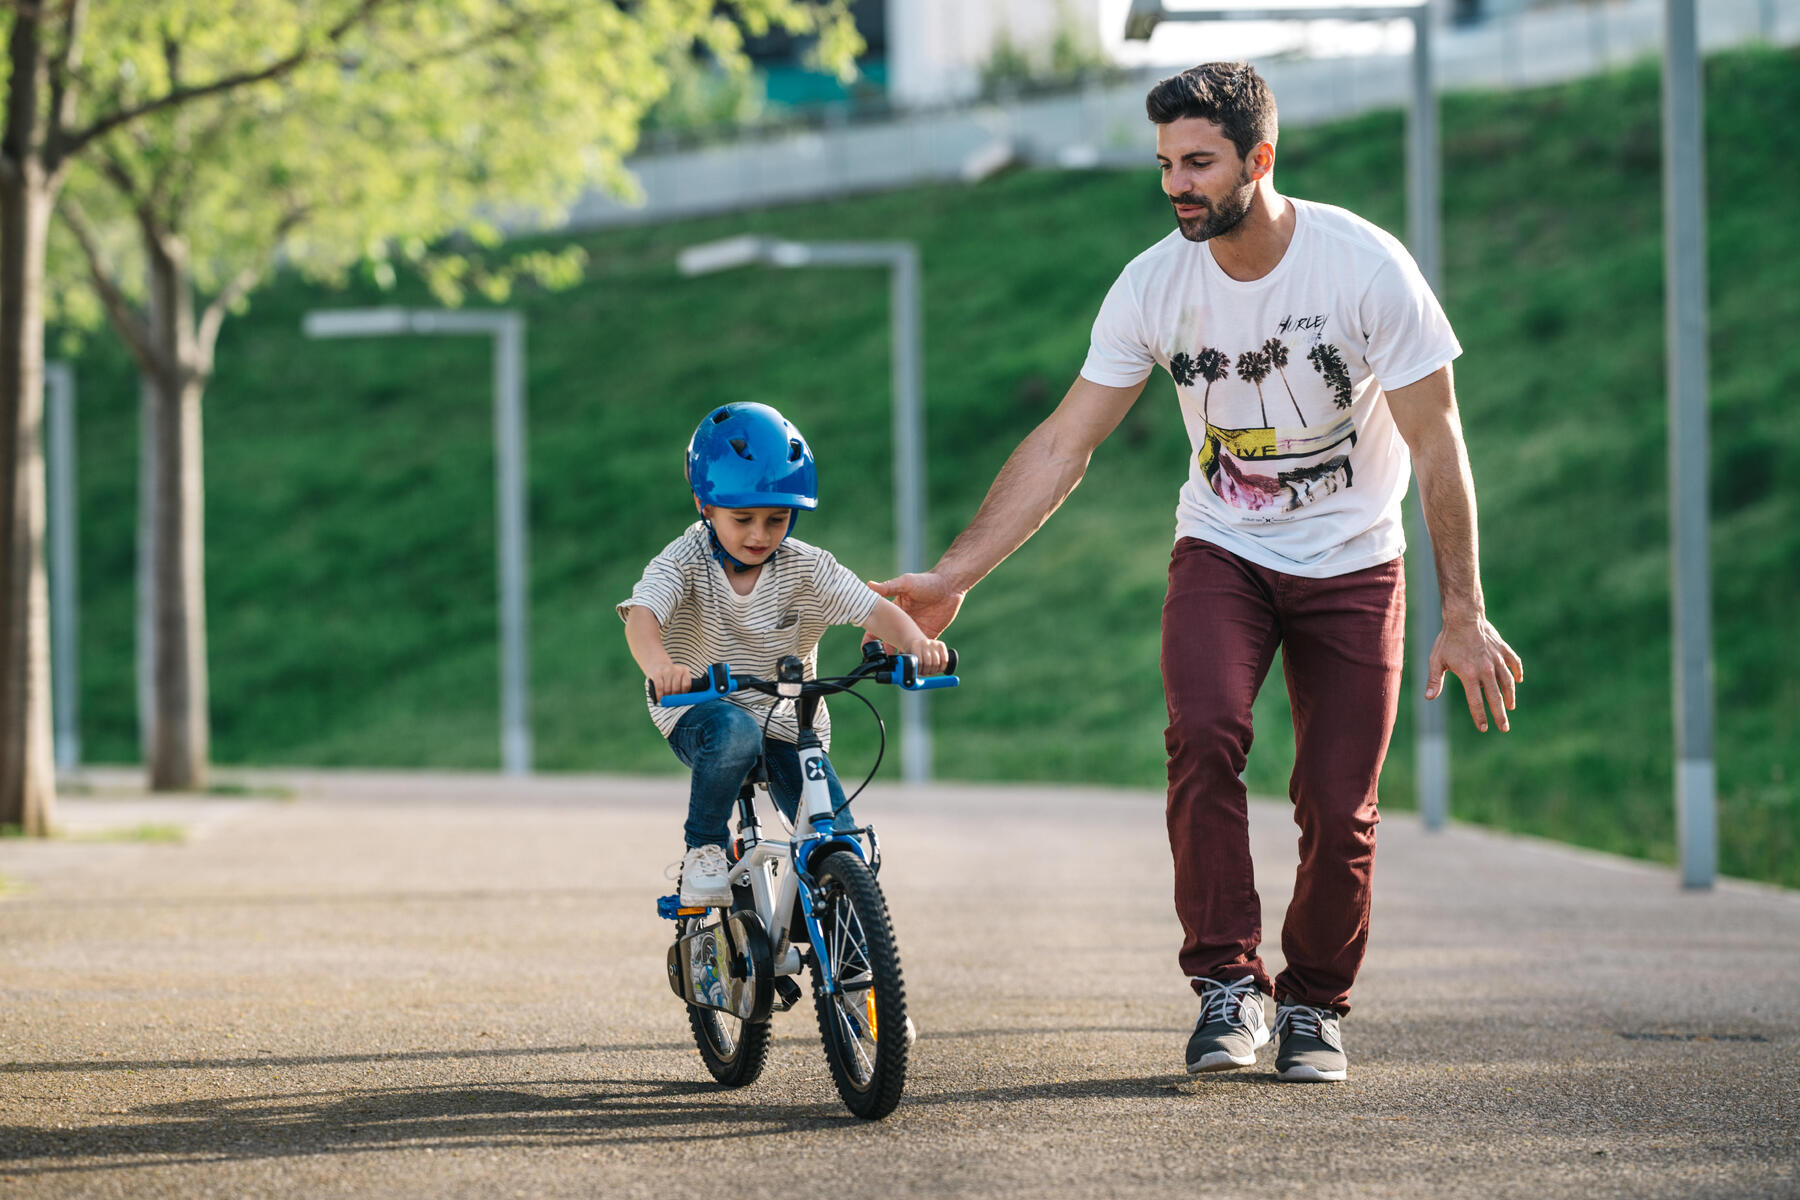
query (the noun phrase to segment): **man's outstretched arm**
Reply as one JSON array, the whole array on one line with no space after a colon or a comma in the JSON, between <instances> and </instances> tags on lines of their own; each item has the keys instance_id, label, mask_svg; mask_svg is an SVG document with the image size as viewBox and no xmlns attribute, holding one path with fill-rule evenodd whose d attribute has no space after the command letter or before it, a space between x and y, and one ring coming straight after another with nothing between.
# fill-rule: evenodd
<instances>
[{"instance_id":1,"label":"man's outstretched arm","mask_svg":"<svg viewBox=\"0 0 1800 1200\"><path fill-rule=\"evenodd\" d=\"M1078 377L1057 410L1020 443L1005 463L968 528L959 535L931 571L870 584L881 595L893 598L931 637L939 636L955 617L967 592L1035 533L1082 479L1094 449L1114 430L1143 390L1143 382L1129 387L1107 387Z\"/></svg>"},{"instance_id":2,"label":"man's outstretched arm","mask_svg":"<svg viewBox=\"0 0 1800 1200\"><path fill-rule=\"evenodd\" d=\"M1488 727L1488 709L1502 733L1510 728L1506 712L1516 707L1515 685L1523 680L1522 661L1487 619L1480 581L1475 493L1448 365L1421 380L1388 393L1388 402L1398 428L1410 450L1424 518L1431 540L1442 603L1442 627L1429 656L1426 697L1433 700L1441 693L1446 669L1460 678L1474 724L1485 733Z\"/></svg>"}]
</instances>

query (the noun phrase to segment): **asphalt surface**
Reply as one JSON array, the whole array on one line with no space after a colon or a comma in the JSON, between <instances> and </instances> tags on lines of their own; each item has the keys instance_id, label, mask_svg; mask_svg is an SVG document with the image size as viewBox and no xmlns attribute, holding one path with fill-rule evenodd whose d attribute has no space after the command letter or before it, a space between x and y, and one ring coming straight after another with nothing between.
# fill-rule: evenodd
<instances>
[{"instance_id":1,"label":"asphalt surface","mask_svg":"<svg viewBox=\"0 0 1800 1200\"><path fill-rule=\"evenodd\" d=\"M1381 826L1371 951L1344 1028L1352 1077L1338 1085L1278 1084L1269 1050L1255 1069L1189 1079L1180 1056L1197 1007L1179 973L1160 796L1072 789L889 789L857 805L883 836L887 890L919 1038L900 1110L874 1125L849 1117L832 1090L809 1004L779 1016L763 1079L735 1093L712 1085L664 978L663 866L677 856L684 787L673 780L286 774L292 797L147 798L115 775L61 805L69 839L0 842L0 1130L0 1200L29 1196L578 1196L637 1197L888 1196L1577 1197L1800 1196L1800 895L1739 884L1687 895L1669 871L1463 828L1428 836L1404 813ZM1284 805L1258 804L1252 818L1270 942L1291 888L1295 831ZM186 830L180 844L85 837L145 826Z\"/></svg>"}]
</instances>

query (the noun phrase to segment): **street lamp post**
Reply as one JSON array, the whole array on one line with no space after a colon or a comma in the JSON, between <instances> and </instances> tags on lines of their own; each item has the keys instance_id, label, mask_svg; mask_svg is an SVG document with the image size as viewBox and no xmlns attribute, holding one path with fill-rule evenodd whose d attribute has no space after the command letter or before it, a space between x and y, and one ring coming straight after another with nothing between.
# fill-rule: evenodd
<instances>
[{"instance_id":1,"label":"street lamp post","mask_svg":"<svg viewBox=\"0 0 1800 1200\"><path fill-rule=\"evenodd\" d=\"M314 311L304 317L306 336L320 338L419 335L491 335L494 345L493 377L496 462L497 553L499 582L501 662L501 745L503 770L511 776L531 773L533 750L529 704L529 643L527 589L528 536L526 477L524 317L511 310L455 311L376 308Z\"/></svg>"},{"instance_id":2,"label":"street lamp post","mask_svg":"<svg viewBox=\"0 0 1800 1200\"><path fill-rule=\"evenodd\" d=\"M1711 888L1718 867L1709 544L1708 540L1707 297L1704 199L1705 185L1701 82L1694 0L1665 0L1666 47L1663 80L1663 119L1667 361L1668 365L1668 462L1671 527L1672 636L1677 828L1682 884L1691 889Z\"/></svg>"},{"instance_id":3,"label":"street lamp post","mask_svg":"<svg viewBox=\"0 0 1800 1200\"><path fill-rule=\"evenodd\" d=\"M76 549L75 386L72 368L66 362L49 362L44 369L46 390L50 535L48 550L52 615L52 690L55 766L61 771L73 771L80 763L79 723L78 578Z\"/></svg>"},{"instance_id":4,"label":"street lamp post","mask_svg":"<svg viewBox=\"0 0 1800 1200\"><path fill-rule=\"evenodd\" d=\"M1441 296L1441 150L1432 58L1432 8L1430 0L1370 4L1165 7L1165 0L1134 0L1127 16L1125 37L1145 41L1163 21L1409 20L1413 23L1412 90L1408 128L1408 220L1410 249L1427 283ZM1449 743L1445 709L1425 699L1426 664L1441 627L1441 604L1430 539L1419 505L1412 505L1412 540L1424 550L1413 556L1413 657L1420 666L1415 710L1416 790L1424 828L1436 831L1446 826L1449 808Z\"/></svg>"},{"instance_id":5,"label":"street lamp post","mask_svg":"<svg viewBox=\"0 0 1800 1200\"><path fill-rule=\"evenodd\" d=\"M677 258L683 275L696 276L757 264L782 267L890 267L891 295L893 418L893 463L898 569L901 574L923 570L925 509L924 491L925 449L922 391L922 333L920 267L917 246L910 242L796 242L746 235L688 247ZM931 740L923 692L902 692L901 776L906 783L928 783L932 774Z\"/></svg>"}]
</instances>

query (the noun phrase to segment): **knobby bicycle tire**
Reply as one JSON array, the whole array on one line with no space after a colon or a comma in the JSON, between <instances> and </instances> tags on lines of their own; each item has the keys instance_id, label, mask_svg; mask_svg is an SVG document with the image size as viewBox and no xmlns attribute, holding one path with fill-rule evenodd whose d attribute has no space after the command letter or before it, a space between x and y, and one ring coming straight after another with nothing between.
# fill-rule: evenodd
<instances>
[{"instance_id":1,"label":"knobby bicycle tire","mask_svg":"<svg viewBox=\"0 0 1800 1200\"><path fill-rule=\"evenodd\" d=\"M905 990L898 952L884 898L865 862L849 851L829 854L816 874L824 901L816 910L828 946L815 948L813 974L815 1006L828 1065L841 1099L856 1116L871 1120L883 1118L896 1108L904 1088L909 1052ZM833 994L824 990L825 952L829 952L839 987ZM868 1009L873 995L873 1019Z\"/></svg>"}]
</instances>

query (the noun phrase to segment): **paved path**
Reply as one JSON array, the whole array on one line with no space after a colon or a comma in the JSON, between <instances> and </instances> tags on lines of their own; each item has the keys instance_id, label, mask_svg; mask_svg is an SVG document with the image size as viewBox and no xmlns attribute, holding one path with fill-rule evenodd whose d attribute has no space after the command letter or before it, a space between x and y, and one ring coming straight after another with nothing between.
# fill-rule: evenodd
<instances>
[{"instance_id":1,"label":"paved path","mask_svg":"<svg viewBox=\"0 0 1800 1200\"><path fill-rule=\"evenodd\" d=\"M883 831L888 889L921 1038L903 1106L882 1124L858 1123L837 1104L806 1008L782 1016L763 1081L735 1094L711 1086L662 977L666 930L650 908L676 844L681 791L674 782L559 777L522 784L475 776L289 776L293 798L148 799L106 790L63 802L73 830L183 824L186 843L0 841L0 871L16 888L0 905L0 1200L26 1196L465 1196L748 1197L814 1191L826 1196L1800 1196L1800 896L1737 885L1685 896L1667 871L1463 829L1428 837L1405 815L1382 827L1373 948L1344 1032L1354 1059L1347 1085L1277 1085L1268 1067L1190 1081L1179 1059L1195 1006L1178 974L1159 797L1050 788L891 790L858 806ZM1253 818L1269 931L1277 930L1292 873L1294 829L1282 807L1258 805Z\"/></svg>"}]
</instances>

